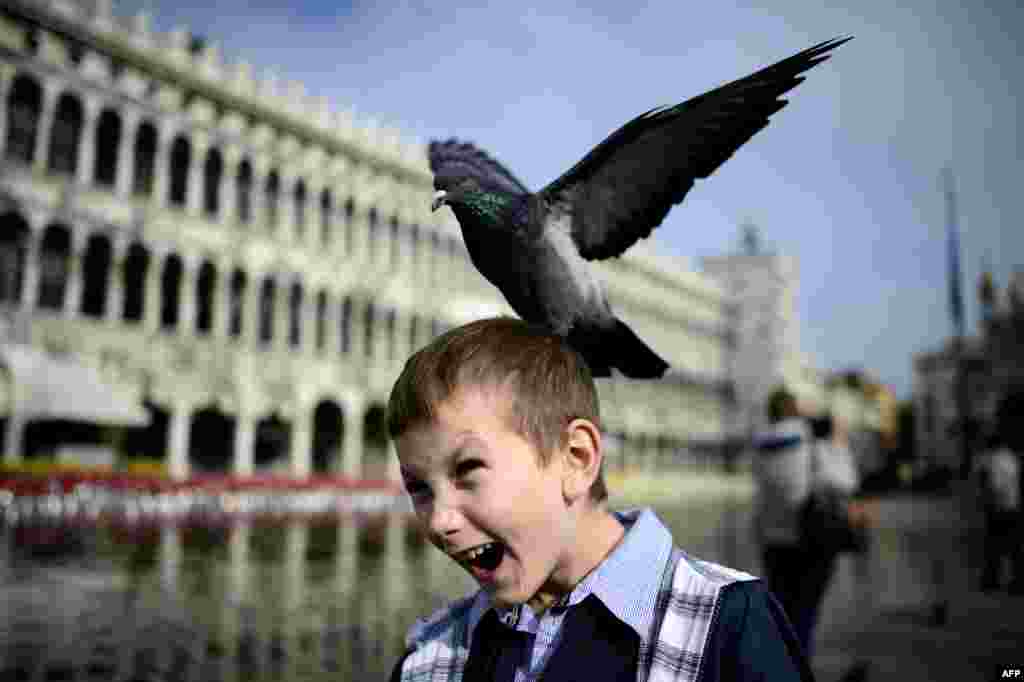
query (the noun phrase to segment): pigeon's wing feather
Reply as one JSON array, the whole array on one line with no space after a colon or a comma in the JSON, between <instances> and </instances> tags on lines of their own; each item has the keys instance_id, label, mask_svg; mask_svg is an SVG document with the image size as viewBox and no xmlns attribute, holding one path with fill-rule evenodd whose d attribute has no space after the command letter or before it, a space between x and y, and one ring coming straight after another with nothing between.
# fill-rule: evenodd
<instances>
[{"instance_id":1,"label":"pigeon's wing feather","mask_svg":"<svg viewBox=\"0 0 1024 682\"><path fill-rule=\"evenodd\" d=\"M750 75L671 107L655 108L628 122L587 154L581 161L539 193L555 215L571 214L571 234L583 257L589 260L619 256L641 238L645 238L661 223L673 205L680 203L698 178L707 178L741 146L768 123L769 117L787 104L780 96L804 80L798 74L829 58L826 53L852 38L828 40Z\"/></svg>"},{"instance_id":2,"label":"pigeon's wing feather","mask_svg":"<svg viewBox=\"0 0 1024 682\"><path fill-rule=\"evenodd\" d=\"M505 166L471 143L450 139L446 141L432 141L428 147L428 155L431 171L436 175L468 176L475 177L482 187L514 194L529 194L527 187L510 172Z\"/></svg>"}]
</instances>

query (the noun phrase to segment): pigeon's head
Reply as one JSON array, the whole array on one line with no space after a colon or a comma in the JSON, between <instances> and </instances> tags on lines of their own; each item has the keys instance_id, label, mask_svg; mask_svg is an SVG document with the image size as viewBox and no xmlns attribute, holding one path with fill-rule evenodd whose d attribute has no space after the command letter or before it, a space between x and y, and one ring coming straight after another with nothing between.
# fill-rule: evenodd
<instances>
[{"instance_id":1,"label":"pigeon's head","mask_svg":"<svg viewBox=\"0 0 1024 682\"><path fill-rule=\"evenodd\" d=\"M434 181L435 192L431 207L433 212L445 205L455 205L464 204L475 196L484 191L477 179L471 176L463 175L436 175Z\"/></svg>"}]
</instances>

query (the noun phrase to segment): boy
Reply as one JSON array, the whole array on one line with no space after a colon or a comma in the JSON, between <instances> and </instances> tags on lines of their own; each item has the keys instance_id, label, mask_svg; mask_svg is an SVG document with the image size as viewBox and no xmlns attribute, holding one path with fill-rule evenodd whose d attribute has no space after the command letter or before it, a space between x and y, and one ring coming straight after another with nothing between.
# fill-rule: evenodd
<instances>
[{"instance_id":1,"label":"boy","mask_svg":"<svg viewBox=\"0 0 1024 682\"><path fill-rule=\"evenodd\" d=\"M645 680L813 680L784 612L760 581L749 575L690 557L673 546L671 535L649 509L610 514L602 471L602 440L597 392L585 361L559 337L515 319L504 317L477 321L447 332L409 358L391 393L387 420L414 509L432 543L471 573L481 589L415 624L407 637L408 649L391 674L394 681L459 680L486 682Z\"/></svg>"}]
</instances>

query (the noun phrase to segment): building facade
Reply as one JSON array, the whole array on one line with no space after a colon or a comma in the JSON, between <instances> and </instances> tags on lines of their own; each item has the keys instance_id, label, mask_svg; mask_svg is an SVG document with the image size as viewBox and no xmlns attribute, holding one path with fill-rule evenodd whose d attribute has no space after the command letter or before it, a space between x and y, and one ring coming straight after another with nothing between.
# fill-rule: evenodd
<instances>
[{"instance_id":1,"label":"building facade","mask_svg":"<svg viewBox=\"0 0 1024 682\"><path fill-rule=\"evenodd\" d=\"M766 422L765 408L767 397L773 389L782 384L790 385L802 381L805 365L801 351L796 301L799 285L798 263L794 257L764 253L755 245L748 245L746 253L702 258L702 271L717 280L734 300L736 307L735 342L731 371L737 396L737 405L731 427L737 435L749 433L764 426Z\"/></svg>"},{"instance_id":2,"label":"building facade","mask_svg":"<svg viewBox=\"0 0 1024 682\"><path fill-rule=\"evenodd\" d=\"M215 45L200 43L183 30L162 34L150 30L148 15L116 17L109 2L9 1L0 10L0 341L89 365L118 396L146 406L150 424L127 429L117 442L121 453L161 457L176 479L198 471L229 471L242 476L273 468L301 478L321 471L367 477L395 477L397 468L383 432L384 404L408 353L451 326L485 315L512 312L496 290L472 268L451 212L429 213L433 185L423 146L406 142L393 130L357 123L296 83L256 77L247 64L223 64ZM684 450L692 439L720 435L731 410L728 370L735 308L721 286L640 245L623 258L601 264L611 299L624 319L677 369L667 381L599 381L612 459L644 459ZM19 395L31 381L0 362L0 408L5 463L49 448L45 415L25 414Z\"/></svg>"},{"instance_id":3,"label":"building facade","mask_svg":"<svg viewBox=\"0 0 1024 682\"><path fill-rule=\"evenodd\" d=\"M967 433L969 452L976 453L986 447L986 441L993 431L996 408L1004 392L1012 386L1024 386L1024 269L1017 269L1000 292L990 273L984 273L979 284L978 296L982 315L977 331L959 342L954 338L947 339L939 348L916 354L913 359L913 395L917 453L933 464L954 469L961 466L961 433ZM957 396L961 374L965 393L964 412L961 416Z\"/></svg>"}]
</instances>

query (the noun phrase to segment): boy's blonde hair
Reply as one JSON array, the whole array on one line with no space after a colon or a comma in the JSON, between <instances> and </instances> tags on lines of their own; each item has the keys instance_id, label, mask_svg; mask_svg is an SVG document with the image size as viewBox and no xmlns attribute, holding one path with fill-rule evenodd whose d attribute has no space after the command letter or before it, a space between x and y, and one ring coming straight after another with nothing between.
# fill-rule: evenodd
<instances>
[{"instance_id":1,"label":"boy's blonde hair","mask_svg":"<svg viewBox=\"0 0 1024 682\"><path fill-rule=\"evenodd\" d=\"M561 337L542 328L511 317L503 316L478 320L450 330L413 354L406 363L390 394L387 418L388 433L394 440L411 427L435 419L439 407L459 390L467 388L503 388L511 398L505 417L510 428L536 447L540 466L547 466L555 449L566 446L567 425L575 418L587 419L600 429L601 425L598 394L589 368L583 358ZM591 501L600 502L608 498L602 467L589 492Z\"/></svg>"}]
</instances>

